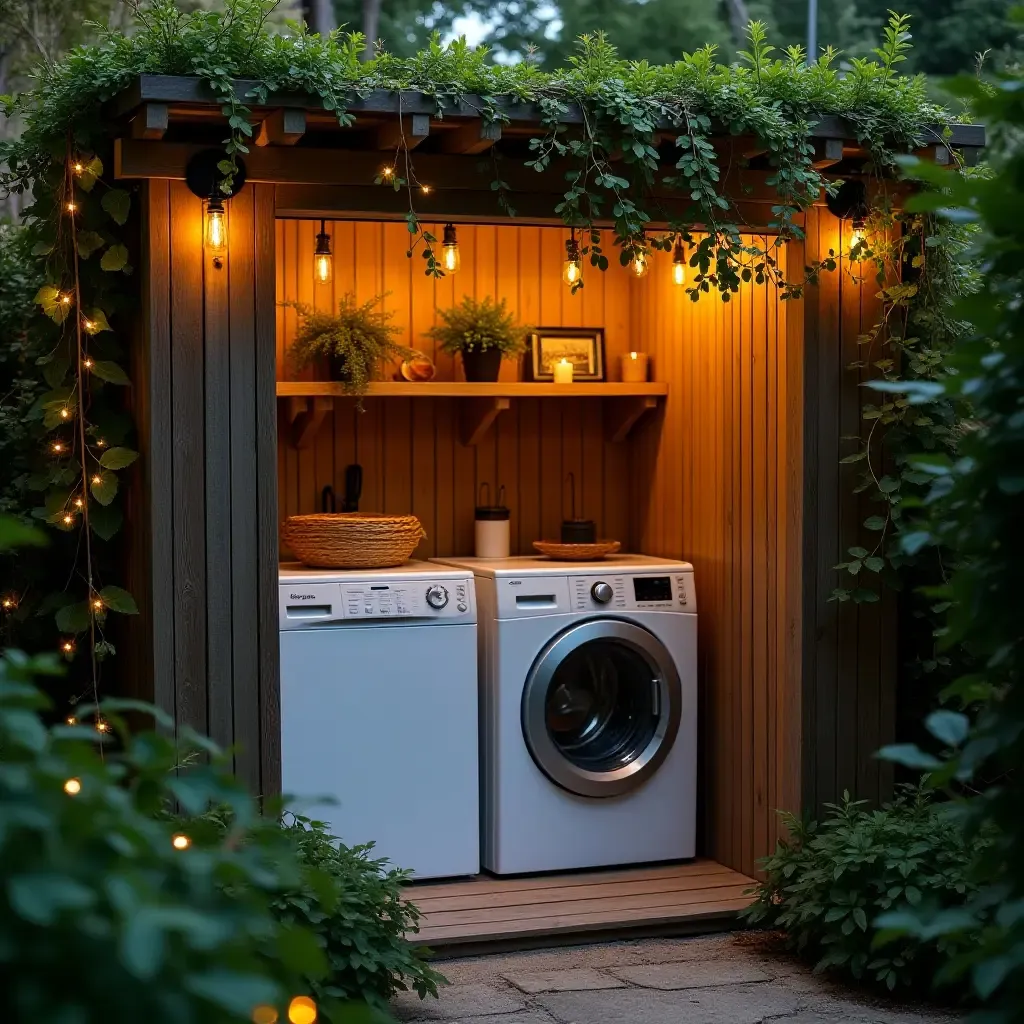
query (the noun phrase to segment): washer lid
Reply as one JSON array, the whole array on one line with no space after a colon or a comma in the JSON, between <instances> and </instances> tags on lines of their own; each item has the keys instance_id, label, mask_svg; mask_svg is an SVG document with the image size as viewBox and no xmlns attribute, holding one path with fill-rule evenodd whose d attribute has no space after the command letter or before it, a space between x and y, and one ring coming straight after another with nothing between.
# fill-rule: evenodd
<instances>
[{"instance_id":1,"label":"washer lid","mask_svg":"<svg viewBox=\"0 0 1024 1024\"><path fill-rule=\"evenodd\" d=\"M627 621L597 618L568 628L545 647L531 669L524 688L521 713L524 739L536 764L551 780L568 791L587 797L617 796L635 790L657 771L676 739L681 715L681 685L677 670L665 646L649 631Z\"/></svg>"}]
</instances>

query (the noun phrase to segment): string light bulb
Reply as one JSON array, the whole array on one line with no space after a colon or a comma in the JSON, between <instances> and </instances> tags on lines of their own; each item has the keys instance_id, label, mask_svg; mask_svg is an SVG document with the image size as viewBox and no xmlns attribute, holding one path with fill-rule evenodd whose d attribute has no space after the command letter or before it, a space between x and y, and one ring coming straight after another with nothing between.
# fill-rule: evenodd
<instances>
[{"instance_id":1,"label":"string light bulb","mask_svg":"<svg viewBox=\"0 0 1024 1024\"><path fill-rule=\"evenodd\" d=\"M562 278L563 282L571 287L575 286L582 279L582 260L580 246L576 236L576 229L572 227L570 237L565 243L566 257L563 265Z\"/></svg>"},{"instance_id":2,"label":"string light bulb","mask_svg":"<svg viewBox=\"0 0 1024 1024\"><path fill-rule=\"evenodd\" d=\"M68 526L72 525L74 521L74 517L69 513L65 513L62 518L64 525Z\"/></svg>"},{"instance_id":3,"label":"string light bulb","mask_svg":"<svg viewBox=\"0 0 1024 1024\"><path fill-rule=\"evenodd\" d=\"M172 836L171 842L174 849L181 851L188 849L192 843L190 837L183 833L177 833Z\"/></svg>"},{"instance_id":4,"label":"string light bulb","mask_svg":"<svg viewBox=\"0 0 1024 1024\"><path fill-rule=\"evenodd\" d=\"M60 297L60 301L62 305L70 305L71 301L72 301L70 293L63 293Z\"/></svg>"},{"instance_id":5,"label":"string light bulb","mask_svg":"<svg viewBox=\"0 0 1024 1024\"><path fill-rule=\"evenodd\" d=\"M218 195L213 195L207 200L205 238L207 250L211 256L218 257L222 256L226 249L227 237L226 213L223 199Z\"/></svg>"},{"instance_id":6,"label":"string light bulb","mask_svg":"<svg viewBox=\"0 0 1024 1024\"><path fill-rule=\"evenodd\" d=\"M54 453L59 454L63 453L65 450L65 445L61 442L57 441L52 444L51 448Z\"/></svg>"},{"instance_id":7,"label":"string light bulb","mask_svg":"<svg viewBox=\"0 0 1024 1024\"><path fill-rule=\"evenodd\" d=\"M320 225L320 231L316 237L316 246L314 254L314 273L315 281L320 284L327 284L331 282L333 274L333 257L331 249L331 239L326 231L325 220L321 218Z\"/></svg>"},{"instance_id":8,"label":"string light bulb","mask_svg":"<svg viewBox=\"0 0 1024 1024\"><path fill-rule=\"evenodd\" d=\"M91 479L91 483L94 485L98 485L102 483L102 476L99 474L94 474Z\"/></svg>"},{"instance_id":9,"label":"string light bulb","mask_svg":"<svg viewBox=\"0 0 1024 1024\"><path fill-rule=\"evenodd\" d=\"M385 179L389 179L393 176L394 172L394 168L390 166L385 166L382 170L381 174Z\"/></svg>"},{"instance_id":10,"label":"string light bulb","mask_svg":"<svg viewBox=\"0 0 1024 1024\"><path fill-rule=\"evenodd\" d=\"M75 645L73 641L69 639L66 639L61 642L60 647L61 651L65 656L74 653Z\"/></svg>"},{"instance_id":11,"label":"string light bulb","mask_svg":"<svg viewBox=\"0 0 1024 1024\"><path fill-rule=\"evenodd\" d=\"M633 252L633 257L629 264L629 268L634 277L639 279L646 276L650 268L650 260L649 253L642 248L645 243L645 239L641 236L639 243L634 243Z\"/></svg>"},{"instance_id":12,"label":"string light bulb","mask_svg":"<svg viewBox=\"0 0 1024 1024\"><path fill-rule=\"evenodd\" d=\"M96 442L97 447L102 448L104 447L106 443L102 438L98 438Z\"/></svg>"},{"instance_id":13,"label":"string light bulb","mask_svg":"<svg viewBox=\"0 0 1024 1024\"><path fill-rule=\"evenodd\" d=\"M682 240L678 238L675 243L673 251L672 272L672 280L675 285L680 286L685 283L685 275L686 259L685 252Z\"/></svg>"},{"instance_id":14,"label":"string light bulb","mask_svg":"<svg viewBox=\"0 0 1024 1024\"><path fill-rule=\"evenodd\" d=\"M420 189L422 194L426 195L431 192L431 186L425 184L421 184Z\"/></svg>"},{"instance_id":15,"label":"string light bulb","mask_svg":"<svg viewBox=\"0 0 1024 1024\"><path fill-rule=\"evenodd\" d=\"M91 358L87 357L83 361L83 365L86 369L90 369L94 366L94 362Z\"/></svg>"},{"instance_id":16,"label":"string light bulb","mask_svg":"<svg viewBox=\"0 0 1024 1024\"><path fill-rule=\"evenodd\" d=\"M66 203L66 208L67 212L72 213L76 212L77 208L77 204L72 200L71 200Z\"/></svg>"},{"instance_id":17,"label":"string light bulb","mask_svg":"<svg viewBox=\"0 0 1024 1024\"><path fill-rule=\"evenodd\" d=\"M452 222L444 226L442 249L442 268L446 274L454 274L459 271L461 264L461 258L456 229Z\"/></svg>"},{"instance_id":18,"label":"string light bulb","mask_svg":"<svg viewBox=\"0 0 1024 1024\"><path fill-rule=\"evenodd\" d=\"M101 611L104 607L103 601L99 598L95 598L92 602L93 609L96 611Z\"/></svg>"},{"instance_id":19,"label":"string light bulb","mask_svg":"<svg viewBox=\"0 0 1024 1024\"><path fill-rule=\"evenodd\" d=\"M78 795L81 791L82 787L81 781L77 778L69 778L64 783L63 788L65 793L72 796Z\"/></svg>"},{"instance_id":20,"label":"string light bulb","mask_svg":"<svg viewBox=\"0 0 1024 1024\"><path fill-rule=\"evenodd\" d=\"M288 1018L291 1024L315 1024L317 1017L317 1010L315 1002L309 996L296 996L290 1001L288 1009Z\"/></svg>"},{"instance_id":21,"label":"string light bulb","mask_svg":"<svg viewBox=\"0 0 1024 1024\"><path fill-rule=\"evenodd\" d=\"M73 166L74 173L79 174L83 172L85 168L81 161L76 161Z\"/></svg>"},{"instance_id":22,"label":"string light bulb","mask_svg":"<svg viewBox=\"0 0 1024 1024\"><path fill-rule=\"evenodd\" d=\"M17 605L17 601L14 597L7 595L0 602L0 606L5 611L11 611L15 609Z\"/></svg>"},{"instance_id":23,"label":"string light bulb","mask_svg":"<svg viewBox=\"0 0 1024 1024\"><path fill-rule=\"evenodd\" d=\"M101 717L95 721L95 729L98 733L105 734L110 731L110 723Z\"/></svg>"},{"instance_id":24,"label":"string light bulb","mask_svg":"<svg viewBox=\"0 0 1024 1024\"><path fill-rule=\"evenodd\" d=\"M70 418L70 410L66 407L61 409L60 414L61 418L66 420Z\"/></svg>"},{"instance_id":25,"label":"string light bulb","mask_svg":"<svg viewBox=\"0 0 1024 1024\"><path fill-rule=\"evenodd\" d=\"M71 714L66 717L65 721L67 725L73 726L78 724L75 715Z\"/></svg>"},{"instance_id":26,"label":"string light bulb","mask_svg":"<svg viewBox=\"0 0 1024 1024\"><path fill-rule=\"evenodd\" d=\"M854 217L852 221L851 242L851 251L856 250L864 245L866 241L866 220L864 216L859 215Z\"/></svg>"}]
</instances>

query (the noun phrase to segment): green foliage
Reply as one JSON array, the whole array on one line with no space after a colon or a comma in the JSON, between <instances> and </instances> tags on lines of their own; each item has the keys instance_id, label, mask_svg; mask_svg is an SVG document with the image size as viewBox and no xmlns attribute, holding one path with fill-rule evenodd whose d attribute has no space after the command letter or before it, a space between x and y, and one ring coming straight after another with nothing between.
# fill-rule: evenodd
<instances>
[{"instance_id":1,"label":"green foliage","mask_svg":"<svg viewBox=\"0 0 1024 1024\"><path fill-rule=\"evenodd\" d=\"M338 314L323 313L299 303L288 303L299 313L301 320L289 353L296 367L300 368L320 360L327 361L334 378L341 382L346 393L358 396L364 395L368 385L375 377L382 363L408 358L412 351L396 342L402 331L391 323L394 313L380 308L385 295L377 295L360 304L351 292L340 298Z\"/></svg>"},{"instance_id":2,"label":"green foliage","mask_svg":"<svg viewBox=\"0 0 1024 1024\"><path fill-rule=\"evenodd\" d=\"M0 658L0 978L0 1007L6 1019L114 1022L248 1021L256 1004L283 1006L293 995L307 991L306 977L323 977L327 964L313 933L296 922L278 920L269 907L279 892L315 885L311 869L296 860L291 836L271 819L261 817L240 785L229 776L210 742L185 735L179 746L161 717L161 732L128 732L121 714L146 710L132 702L106 703L101 710L119 742L101 749L96 729L85 724L46 726L42 718L49 704L33 680L57 673L55 656L32 659L10 650ZM196 824L183 851L172 846L173 827L158 814L172 800L197 815L213 803L230 807L234 824L228 835ZM191 751L201 751L210 761L197 760ZM174 771L185 761L192 762L187 771Z\"/></svg>"},{"instance_id":3,"label":"green foliage","mask_svg":"<svg viewBox=\"0 0 1024 1024\"><path fill-rule=\"evenodd\" d=\"M926 900L944 908L961 908L977 891L972 879L979 853L987 846L987 840L969 842L949 808L934 803L920 790L907 790L881 809L869 810L865 802L853 802L846 793L842 805L827 805L830 813L819 823L805 823L790 815L783 816L791 838L779 844L775 853L762 861L765 877L756 890L757 901L741 914L751 923L784 929L793 948L817 959L816 970L845 974L892 989L929 983L937 968L966 948L975 937L966 933L951 939L924 941L908 940L875 949L877 915L903 903L917 907Z\"/></svg>"},{"instance_id":4,"label":"green foliage","mask_svg":"<svg viewBox=\"0 0 1024 1024\"><path fill-rule=\"evenodd\" d=\"M437 987L445 980L422 959L421 953L406 940L405 935L414 931L421 915L405 898L404 883L409 873L388 867L387 862L371 858L372 846L348 848L331 836L325 824L291 816L284 826L285 836L294 847L300 863L307 869L307 881L276 896L272 908L285 926L302 926L315 934L329 967L325 979L309 979L317 998L330 1001L361 1001L384 1011L395 992L412 988L422 997L437 995Z\"/></svg>"},{"instance_id":5,"label":"green foliage","mask_svg":"<svg viewBox=\"0 0 1024 1024\"><path fill-rule=\"evenodd\" d=\"M969 400L974 418L959 440L955 458L923 453L914 464L933 481L913 532L903 540L906 547L934 541L959 554L948 583L932 593L948 607L941 646L968 645L976 661L976 670L954 681L946 695L974 717L949 711L928 720L929 731L946 753L942 756L904 744L883 753L908 767L927 770L929 786L949 788L969 830L994 829L995 840L981 864L983 887L959 914L934 905L896 910L880 920L887 939L958 942L965 934L978 936L950 965L948 976L969 978L975 994L986 1004L988 1022L1024 1021L1024 775L1024 618L1021 614L1020 585L1024 567L1024 308L1019 300L1024 281L1024 243L1020 213L1024 208L1024 152L1020 145L1024 111L1021 74L1000 75L991 83L959 81L956 88L973 104L992 132L991 172L966 179L921 163L909 163L910 174L931 183L933 191L914 198L913 206L957 223L974 224L976 233L969 257L982 271L979 291L961 300L957 312L974 327L955 347L948 374L938 381L884 385L926 411L937 401Z\"/></svg>"},{"instance_id":6,"label":"green foliage","mask_svg":"<svg viewBox=\"0 0 1024 1024\"><path fill-rule=\"evenodd\" d=\"M529 329L516 323L513 315L507 312L505 299L495 302L489 295L478 301L467 295L459 305L449 308L438 308L437 313L443 322L434 326L427 332L428 336L439 342L443 351L449 353L476 351L499 350L504 358L516 357L525 350L525 339Z\"/></svg>"}]
</instances>

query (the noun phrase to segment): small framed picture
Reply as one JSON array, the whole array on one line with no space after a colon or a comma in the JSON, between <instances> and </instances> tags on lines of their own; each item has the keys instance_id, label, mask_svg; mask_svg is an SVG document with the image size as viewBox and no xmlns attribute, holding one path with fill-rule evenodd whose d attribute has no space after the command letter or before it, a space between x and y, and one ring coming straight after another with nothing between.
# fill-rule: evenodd
<instances>
[{"instance_id":1,"label":"small framed picture","mask_svg":"<svg viewBox=\"0 0 1024 1024\"><path fill-rule=\"evenodd\" d=\"M554 381L554 366L563 360L568 360L573 366L572 380L577 381L601 381L605 380L604 355L604 332L602 328L537 328L530 334L526 370L533 381Z\"/></svg>"}]
</instances>

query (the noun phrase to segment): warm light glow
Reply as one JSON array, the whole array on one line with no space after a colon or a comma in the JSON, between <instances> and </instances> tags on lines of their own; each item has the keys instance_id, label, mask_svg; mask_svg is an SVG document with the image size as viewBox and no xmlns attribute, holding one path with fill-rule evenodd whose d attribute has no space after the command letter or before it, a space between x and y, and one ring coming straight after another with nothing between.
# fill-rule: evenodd
<instances>
[{"instance_id":1,"label":"warm light glow","mask_svg":"<svg viewBox=\"0 0 1024 1024\"><path fill-rule=\"evenodd\" d=\"M315 1002L309 996L297 996L291 1000L288 1009L288 1017L291 1024L314 1024L317 1018L317 1010Z\"/></svg>"},{"instance_id":2,"label":"warm light glow","mask_svg":"<svg viewBox=\"0 0 1024 1024\"><path fill-rule=\"evenodd\" d=\"M573 384L573 377L574 367L571 361L566 358L562 358L553 366L553 383L558 384Z\"/></svg>"},{"instance_id":3,"label":"warm light glow","mask_svg":"<svg viewBox=\"0 0 1024 1024\"><path fill-rule=\"evenodd\" d=\"M686 260L684 247L681 239L677 239L673 251L672 278L674 284L680 286L684 284L686 276L685 271Z\"/></svg>"},{"instance_id":4,"label":"warm light glow","mask_svg":"<svg viewBox=\"0 0 1024 1024\"><path fill-rule=\"evenodd\" d=\"M576 238L576 229L572 228L570 238L565 241L566 256L563 266L562 281L571 287L580 282L582 275L582 256L579 244Z\"/></svg>"},{"instance_id":5,"label":"warm light glow","mask_svg":"<svg viewBox=\"0 0 1024 1024\"><path fill-rule=\"evenodd\" d=\"M82 323L84 330L91 331L95 326L94 322L84 317Z\"/></svg>"},{"instance_id":6,"label":"warm light glow","mask_svg":"<svg viewBox=\"0 0 1024 1024\"><path fill-rule=\"evenodd\" d=\"M563 281L570 286L579 281L582 275L582 268L579 260L566 260L563 267Z\"/></svg>"},{"instance_id":7,"label":"warm light glow","mask_svg":"<svg viewBox=\"0 0 1024 1024\"><path fill-rule=\"evenodd\" d=\"M92 603L94 610L98 611L103 609L104 606L102 600L98 599L94 599Z\"/></svg>"},{"instance_id":8,"label":"warm light glow","mask_svg":"<svg viewBox=\"0 0 1024 1024\"><path fill-rule=\"evenodd\" d=\"M382 176L387 179L391 178L394 172L393 167L387 166L382 169Z\"/></svg>"},{"instance_id":9,"label":"warm light glow","mask_svg":"<svg viewBox=\"0 0 1024 1024\"><path fill-rule=\"evenodd\" d=\"M63 305L67 305L71 303L71 295L66 293L61 295L60 301Z\"/></svg>"},{"instance_id":10,"label":"warm light glow","mask_svg":"<svg viewBox=\"0 0 1024 1024\"><path fill-rule=\"evenodd\" d=\"M77 725L77 720L74 715L70 715L66 717L66 724L71 725Z\"/></svg>"},{"instance_id":11,"label":"warm light glow","mask_svg":"<svg viewBox=\"0 0 1024 1024\"><path fill-rule=\"evenodd\" d=\"M91 481L93 485L99 485L102 481L102 477L98 474L94 474Z\"/></svg>"},{"instance_id":12,"label":"warm light glow","mask_svg":"<svg viewBox=\"0 0 1024 1024\"><path fill-rule=\"evenodd\" d=\"M77 206L74 201L69 201L66 205L66 209L69 213L73 213L77 210Z\"/></svg>"},{"instance_id":13,"label":"warm light glow","mask_svg":"<svg viewBox=\"0 0 1024 1024\"><path fill-rule=\"evenodd\" d=\"M206 213L206 232L205 236L206 246L210 255L219 256L223 254L226 248L227 238L226 214L223 202L219 197L213 197L208 201Z\"/></svg>"},{"instance_id":14,"label":"warm light glow","mask_svg":"<svg viewBox=\"0 0 1024 1024\"><path fill-rule=\"evenodd\" d=\"M60 414L63 419L67 419L70 418L70 411L66 408L62 408Z\"/></svg>"},{"instance_id":15,"label":"warm light glow","mask_svg":"<svg viewBox=\"0 0 1024 1024\"><path fill-rule=\"evenodd\" d=\"M330 282L332 278L332 254L317 254L315 257L315 278L318 283L322 284L326 284Z\"/></svg>"},{"instance_id":16,"label":"warm light glow","mask_svg":"<svg viewBox=\"0 0 1024 1024\"><path fill-rule=\"evenodd\" d=\"M649 268L649 258L647 254L638 251L629 265L631 271L636 278L641 278L647 275Z\"/></svg>"},{"instance_id":17,"label":"warm light glow","mask_svg":"<svg viewBox=\"0 0 1024 1024\"><path fill-rule=\"evenodd\" d=\"M101 438L96 440L97 447L101 448L105 446L105 441Z\"/></svg>"},{"instance_id":18,"label":"warm light glow","mask_svg":"<svg viewBox=\"0 0 1024 1024\"><path fill-rule=\"evenodd\" d=\"M431 186L424 184L420 186L421 193L425 195L431 193Z\"/></svg>"},{"instance_id":19,"label":"warm light glow","mask_svg":"<svg viewBox=\"0 0 1024 1024\"><path fill-rule=\"evenodd\" d=\"M66 794L73 796L79 794L81 791L82 786L80 780L76 778L69 778L64 784L63 788Z\"/></svg>"},{"instance_id":20,"label":"warm light glow","mask_svg":"<svg viewBox=\"0 0 1024 1024\"><path fill-rule=\"evenodd\" d=\"M81 508L85 506L84 505L83 498L79 497L75 499L74 503L77 508Z\"/></svg>"},{"instance_id":21,"label":"warm light glow","mask_svg":"<svg viewBox=\"0 0 1024 1024\"><path fill-rule=\"evenodd\" d=\"M73 169L76 174L81 174L84 170L84 165L80 161L76 161L73 166Z\"/></svg>"},{"instance_id":22,"label":"warm light glow","mask_svg":"<svg viewBox=\"0 0 1024 1024\"><path fill-rule=\"evenodd\" d=\"M186 835L182 833L178 833L173 836L171 841L174 849L181 851L188 849L191 845L191 839Z\"/></svg>"},{"instance_id":23,"label":"warm light glow","mask_svg":"<svg viewBox=\"0 0 1024 1024\"><path fill-rule=\"evenodd\" d=\"M0 604L4 610L12 610L15 606L15 601L9 597L5 597Z\"/></svg>"},{"instance_id":24,"label":"warm light glow","mask_svg":"<svg viewBox=\"0 0 1024 1024\"><path fill-rule=\"evenodd\" d=\"M257 1005L252 1012L252 1019L255 1024L275 1024L278 1020L278 1012L273 1006L265 1005Z\"/></svg>"},{"instance_id":25,"label":"warm light glow","mask_svg":"<svg viewBox=\"0 0 1024 1024\"><path fill-rule=\"evenodd\" d=\"M93 367L94 363L92 359L87 357L87 358L83 360L83 365L86 369L90 369Z\"/></svg>"},{"instance_id":26,"label":"warm light glow","mask_svg":"<svg viewBox=\"0 0 1024 1024\"><path fill-rule=\"evenodd\" d=\"M63 523L66 525L72 525L74 521L73 517L70 513L66 513L63 517Z\"/></svg>"},{"instance_id":27,"label":"warm light glow","mask_svg":"<svg viewBox=\"0 0 1024 1024\"><path fill-rule=\"evenodd\" d=\"M110 724L104 719L101 718L96 721L95 728L98 733L106 733L110 731Z\"/></svg>"},{"instance_id":28,"label":"warm light glow","mask_svg":"<svg viewBox=\"0 0 1024 1024\"><path fill-rule=\"evenodd\" d=\"M61 453L65 450L64 445L60 442L55 442L52 446L52 450L56 453Z\"/></svg>"},{"instance_id":29,"label":"warm light glow","mask_svg":"<svg viewBox=\"0 0 1024 1024\"><path fill-rule=\"evenodd\" d=\"M74 643L69 640L65 640L61 645L61 650L66 654L71 654L74 650Z\"/></svg>"},{"instance_id":30,"label":"warm light glow","mask_svg":"<svg viewBox=\"0 0 1024 1024\"><path fill-rule=\"evenodd\" d=\"M461 264L460 250L455 226L449 223L445 226L444 231L442 249L442 267L446 274L453 274L459 271Z\"/></svg>"}]
</instances>

